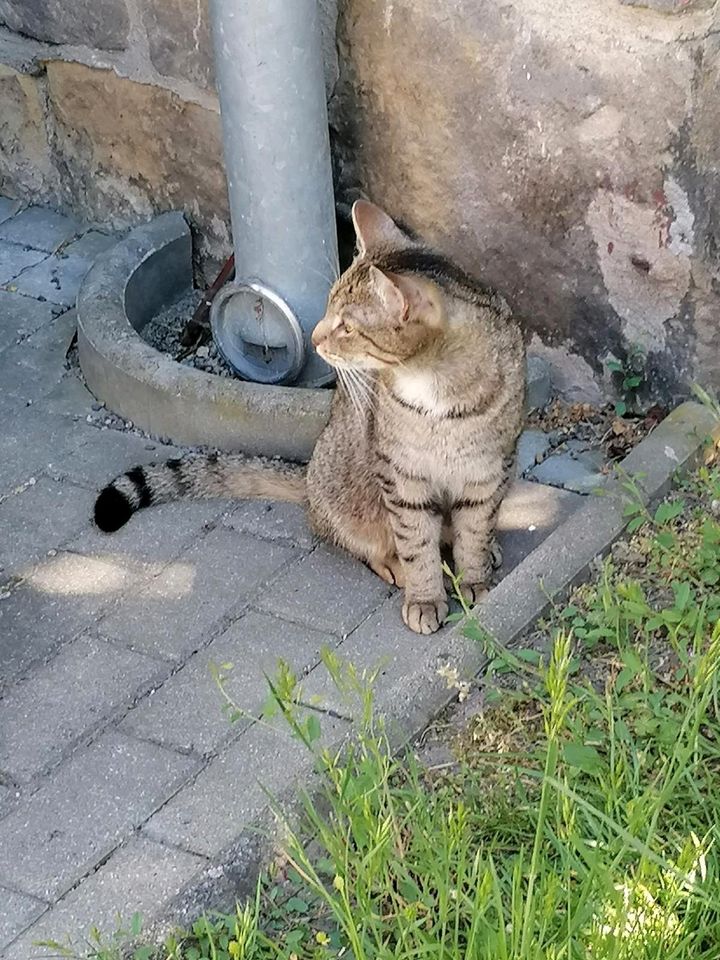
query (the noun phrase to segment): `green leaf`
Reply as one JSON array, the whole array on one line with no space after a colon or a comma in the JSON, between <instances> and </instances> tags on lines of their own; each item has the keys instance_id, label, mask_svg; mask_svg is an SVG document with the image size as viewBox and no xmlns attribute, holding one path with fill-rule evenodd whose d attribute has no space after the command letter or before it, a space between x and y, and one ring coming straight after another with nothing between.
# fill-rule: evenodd
<instances>
[{"instance_id":1,"label":"green leaf","mask_svg":"<svg viewBox=\"0 0 720 960\"><path fill-rule=\"evenodd\" d=\"M621 362L613 359L606 361L606 368L612 372L620 372L623 370L623 366Z\"/></svg>"},{"instance_id":2,"label":"green leaf","mask_svg":"<svg viewBox=\"0 0 720 960\"><path fill-rule=\"evenodd\" d=\"M142 928L142 916L139 912L135 912L132 916L130 923L130 930L131 936L136 937L140 935Z\"/></svg>"},{"instance_id":3,"label":"green leaf","mask_svg":"<svg viewBox=\"0 0 720 960\"><path fill-rule=\"evenodd\" d=\"M310 743L316 742L321 737L321 725L319 719L313 713L306 719L305 732L307 738Z\"/></svg>"},{"instance_id":4,"label":"green leaf","mask_svg":"<svg viewBox=\"0 0 720 960\"><path fill-rule=\"evenodd\" d=\"M621 417L624 416L627 411L627 405L625 401L620 400L615 403L615 411L617 415Z\"/></svg>"},{"instance_id":5,"label":"green leaf","mask_svg":"<svg viewBox=\"0 0 720 960\"><path fill-rule=\"evenodd\" d=\"M691 588L689 583L685 581L673 583L672 586L675 596L675 605L678 610L683 611L687 609L691 594Z\"/></svg>"},{"instance_id":6,"label":"green leaf","mask_svg":"<svg viewBox=\"0 0 720 960\"><path fill-rule=\"evenodd\" d=\"M308 903L300 897L294 896L289 898L285 905L286 909L291 912L305 914L308 910Z\"/></svg>"},{"instance_id":7,"label":"green leaf","mask_svg":"<svg viewBox=\"0 0 720 960\"><path fill-rule=\"evenodd\" d=\"M675 544L676 539L674 534L670 531L666 530L657 533L655 538L659 545L665 549L671 549Z\"/></svg>"},{"instance_id":8,"label":"green leaf","mask_svg":"<svg viewBox=\"0 0 720 960\"><path fill-rule=\"evenodd\" d=\"M541 652L531 649L521 649L516 651L515 656L521 661L537 665L541 660Z\"/></svg>"},{"instance_id":9,"label":"green leaf","mask_svg":"<svg viewBox=\"0 0 720 960\"><path fill-rule=\"evenodd\" d=\"M575 767L589 773L594 773L601 769L603 765L602 757L594 747L586 744L576 743L566 743L563 748L563 758L566 764L570 766Z\"/></svg>"},{"instance_id":10,"label":"green leaf","mask_svg":"<svg viewBox=\"0 0 720 960\"><path fill-rule=\"evenodd\" d=\"M657 507L654 518L655 523L662 525L681 515L685 508L685 502L681 500L664 501Z\"/></svg>"},{"instance_id":11,"label":"green leaf","mask_svg":"<svg viewBox=\"0 0 720 960\"><path fill-rule=\"evenodd\" d=\"M641 515L635 517L628 523L627 528L628 532L632 533L639 529L645 522L645 517Z\"/></svg>"}]
</instances>

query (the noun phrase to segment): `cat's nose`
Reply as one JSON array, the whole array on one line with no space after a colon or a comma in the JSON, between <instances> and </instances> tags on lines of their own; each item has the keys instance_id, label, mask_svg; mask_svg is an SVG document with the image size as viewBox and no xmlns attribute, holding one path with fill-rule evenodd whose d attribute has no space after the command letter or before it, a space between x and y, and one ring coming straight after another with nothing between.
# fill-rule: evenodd
<instances>
[{"instance_id":1,"label":"cat's nose","mask_svg":"<svg viewBox=\"0 0 720 960\"><path fill-rule=\"evenodd\" d=\"M325 333L322 328L324 323L321 321L314 329L311 336L311 341L314 347L318 347L321 342L325 339Z\"/></svg>"}]
</instances>

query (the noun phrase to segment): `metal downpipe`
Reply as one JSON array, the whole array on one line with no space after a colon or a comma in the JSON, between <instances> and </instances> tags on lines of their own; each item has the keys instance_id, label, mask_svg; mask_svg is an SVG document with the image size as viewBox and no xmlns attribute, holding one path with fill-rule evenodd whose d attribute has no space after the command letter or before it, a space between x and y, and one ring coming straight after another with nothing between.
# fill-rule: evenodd
<instances>
[{"instance_id":1,"label":"metal downpipe","mask_svg":"<svg viewBox=\"0 0 720 960\"><path fill-rule=\"evenodd\" d=\"M210 313L213 333L220 352L244 378L267 383L298 383L317 387L334 379L331 370L312 349L309 335L324 311L330 287L338 275L337 239L322 52L317 0L210 0L210 7L235 255L236 280L218 293Z\"/></svg>"}]
</instances>

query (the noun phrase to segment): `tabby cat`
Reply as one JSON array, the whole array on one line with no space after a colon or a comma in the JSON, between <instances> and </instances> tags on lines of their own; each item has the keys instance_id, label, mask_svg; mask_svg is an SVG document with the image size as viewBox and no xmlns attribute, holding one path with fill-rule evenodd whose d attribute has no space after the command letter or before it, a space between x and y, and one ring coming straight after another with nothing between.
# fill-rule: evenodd
<instances>
[{"instance_id":1,"label":"tabby cat","mask_svg":"<svg viewBox=\"0 0 720 960\"><path fill-rule=\"evenodd\" d=\"M513 474L515 451L523 416L525 381L524 345L519 330L502 298L477 283L449 261L407 237L383 211L366 201L358 201L352 211L358 246L357 257L331 290L326 313L311 336L317 352L338 371L338 382L329 419L307 468L228 456L194 456L128 471L100 492L95 508L95 521L104 531L118 530L138 508L181 498L224 497L283 500L305 504L312 529L321 537L349 551L387 581L404 588L403 619L412 630L428 635L439 628L448 612L440 545L450 543L466 597L472 604L485 594L493 563L500 562L494 532L499 507Z\"/></svg>"}]
</instances>

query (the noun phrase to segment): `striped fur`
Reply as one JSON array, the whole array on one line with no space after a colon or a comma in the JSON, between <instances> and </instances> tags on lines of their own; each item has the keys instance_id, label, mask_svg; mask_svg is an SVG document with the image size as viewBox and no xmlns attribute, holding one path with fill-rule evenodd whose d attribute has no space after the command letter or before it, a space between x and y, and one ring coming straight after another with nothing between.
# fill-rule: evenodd
<instances>
[{"instance_id":1,"label":"striped fur","mask_svg":"<svg viewBox=\"0 0 720 960\"><path fill-rule=\"evenodd\" d=\"M379 576L406 589L402 615L410 628L424 634L438 629L448 611L440 554L441 544L452 544L454 562L469 601L476 602L485 592L492 565L500 560L494 532L498 511L513 474L515 450L522 423L524 400L524 348L520 332L502 298L466 275L457 266L405 236L381 210L362 201L352 210L360 252L332 290L326 314L312 335L317 351L339 370L329 423L319 439L307 469L228 457L184 459L153 467L135 468L106 487L96 502L96 521L105 530L118 529L136 509L175 498L220 496L304 501L313 531L367 563Z\"/></svg>"},{"instance_id":2,"label":"striped fur","mask_svg":"<svg viewBox=\"0 0 720 960\"><path fill-rule=\"evenodd\" d=\"M172 459L158 465L138 466L119 476L101 491L95 505L95 522L104 532L113 532L125 524L136 511L149 506L182 499L228 498L237 499L266 499L301 503L306 500L305 469L288 464L243 458L229 455L193 455L180 459Z\"/></svg>"}]
</instances>

